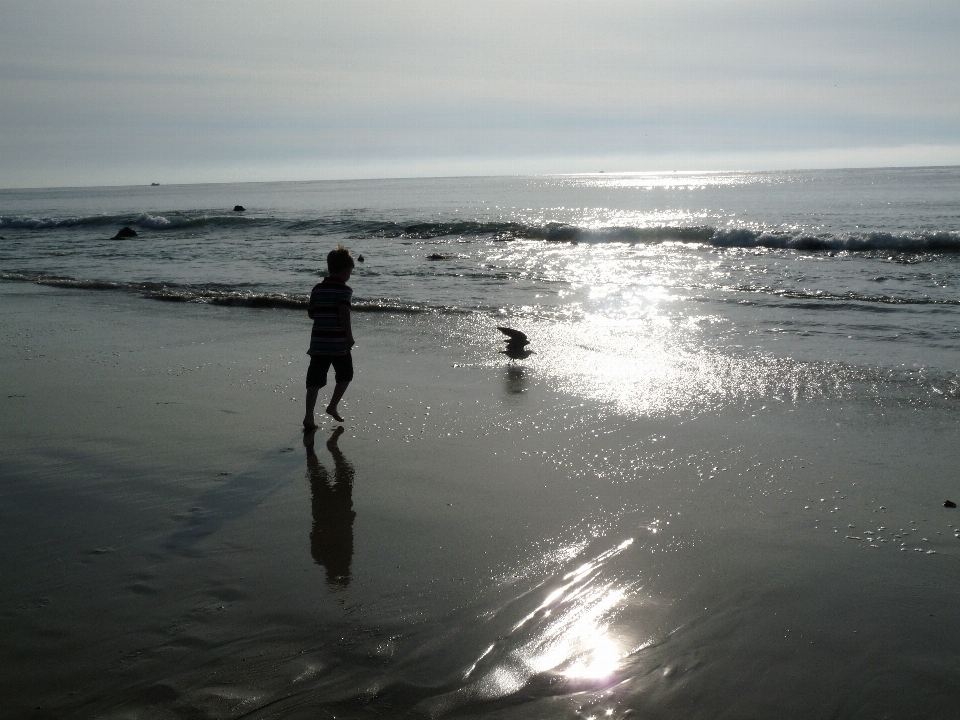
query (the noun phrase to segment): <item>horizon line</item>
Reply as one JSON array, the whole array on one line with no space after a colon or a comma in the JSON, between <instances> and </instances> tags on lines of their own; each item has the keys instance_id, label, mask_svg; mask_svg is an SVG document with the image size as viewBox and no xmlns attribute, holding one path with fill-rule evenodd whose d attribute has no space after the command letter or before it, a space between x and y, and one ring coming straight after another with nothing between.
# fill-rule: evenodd
<instances>
[{"instance_id":1,"label":"horizon line","mask_svg":"<svg viewBox=\"0 0 960 720\"><path fill-rule=\"evenodd\" d=\"M394 175L304 179L288 179L176 182L161 183L154 181L133 184L49 185L16 186L0 187L0 192L40 190L67 190L154 187L184 187L210 185L235 185L254 184L368 182L395 180L450 180L468 178L570 177L603 175L620 176L692 175L703 174L721 175L726 174L811 172L837 172L861 170L900 170L915 169L960 168L960 164L950 163L946 164L888 165L874 165L831 167L806 167L750 169L619 170L606 170L571 172L509 173L491 174L477 173L426 175Z\"/></svg>"}]
</instances>

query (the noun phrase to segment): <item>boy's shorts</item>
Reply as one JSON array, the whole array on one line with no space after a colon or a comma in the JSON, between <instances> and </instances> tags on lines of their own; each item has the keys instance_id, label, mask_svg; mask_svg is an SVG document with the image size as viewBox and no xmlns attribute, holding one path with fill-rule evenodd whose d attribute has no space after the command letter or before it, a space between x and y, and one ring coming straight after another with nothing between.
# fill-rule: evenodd
<instances>
[{"instance_id":1,"label":"boy's shorts","mask_svg":"<svg viewBox=\"0 0 960 720\"><path fill-rule=\"evenodd\" d=\"M333 365L336 383L349 382L354 378L354 373L351 353L349 352L345 355L312 355L306 378L306 388L325 386L329 367Z\"/></svg>"}]
</instances>

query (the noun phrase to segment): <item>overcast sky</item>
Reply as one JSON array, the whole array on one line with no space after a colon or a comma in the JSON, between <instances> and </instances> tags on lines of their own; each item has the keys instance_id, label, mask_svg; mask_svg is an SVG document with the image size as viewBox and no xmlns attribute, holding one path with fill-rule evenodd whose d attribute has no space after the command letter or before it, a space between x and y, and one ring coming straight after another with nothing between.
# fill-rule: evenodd
<instances>
[{"instance_id":1,"label":"overcast sky","mask_svg":"<svg viewBox=\"0 0 960 720\"><path fill-rule=\"evenodd\" d=\"M687 0L512 0L306 1L214 2L170 0L135 2L0 0L0 187L118 184L565 172L960 164L960 0L895 2Z\"/></svg>"}]
</instances>

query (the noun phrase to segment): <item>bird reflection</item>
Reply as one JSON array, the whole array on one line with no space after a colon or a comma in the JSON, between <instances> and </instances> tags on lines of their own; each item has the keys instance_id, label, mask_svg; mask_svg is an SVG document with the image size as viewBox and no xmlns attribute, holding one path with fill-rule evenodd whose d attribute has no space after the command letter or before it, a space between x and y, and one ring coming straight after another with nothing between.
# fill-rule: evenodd
<instances>
[{"instance_id":1,"label":"bird reflection","mask_svg":"<svg viewBox=\"0 0 960 720\"><path fill-rule=\"evenodd\" d=\"M508 395L518 395L523 393L526 389L527 381L522 367L511 365L506 368L505 381L505 390Z\"/></svg>"},{"instance_id":2,"label":"bird reflection","mask_svg":"<svg viewBox=\"0 0 960 720\"><path fill-rule=\"evenodd\" d=\"M320 462L314 450L315 430L304 435L307 464L307 476L311 484L313 525L310 536L312 556L317 564L325 567L327 581L334 588L340 590L348 588L350 580L350 568L353 552L353 524L356 514L352 508L352 491L355 472L354 468L339 449L337 442L344 429L340 425L325 443L334 460L334 475L332 485L327 470Z\"/></svg>"}]
</instances>

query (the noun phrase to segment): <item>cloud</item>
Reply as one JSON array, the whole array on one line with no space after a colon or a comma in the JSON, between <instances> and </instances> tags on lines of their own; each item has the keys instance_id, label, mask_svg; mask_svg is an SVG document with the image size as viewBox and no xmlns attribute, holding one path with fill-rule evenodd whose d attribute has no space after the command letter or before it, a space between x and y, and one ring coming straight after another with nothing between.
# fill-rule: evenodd
<instances>
[{"instance_id":1,"label":"cloud","mask_svg":"<svg viewBox=\"0 0 960 720\"><path fill-rule=\"evenodd\" d=\"M0 186L127 182L161 173L198 180L277 179L314 172L323 177L383 169L391 174L440 174L475 168L590 170L594 161L653 170L656 163L725 163L728 157L770 168L790 159L846 157L871 164L917 164L930 160L930 149L960 146L960 4L953 2L774 2L638 0L473 2L145 2L34 2L5 2L0 35Z\"/></svg>"}]
</instances>

